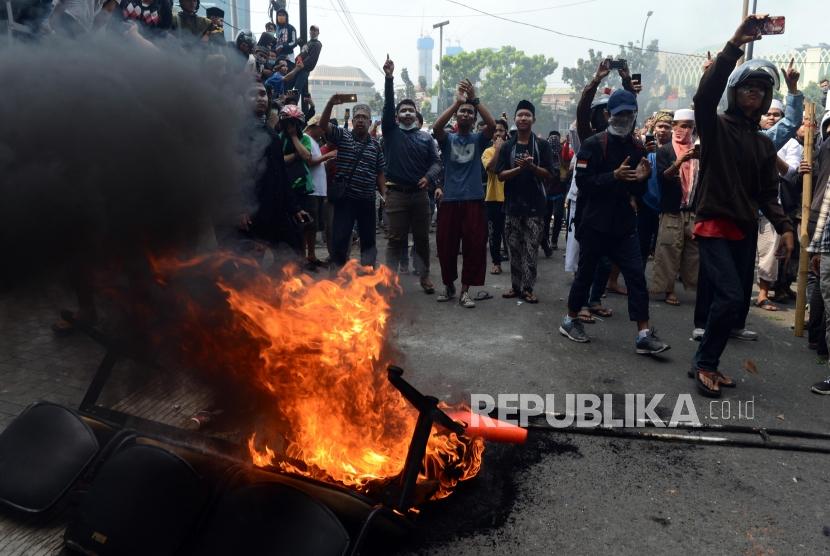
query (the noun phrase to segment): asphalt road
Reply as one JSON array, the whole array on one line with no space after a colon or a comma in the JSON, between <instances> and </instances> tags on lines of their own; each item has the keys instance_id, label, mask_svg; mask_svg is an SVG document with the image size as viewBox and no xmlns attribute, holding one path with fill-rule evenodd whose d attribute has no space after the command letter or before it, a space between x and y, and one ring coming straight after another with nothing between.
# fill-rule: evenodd
<instances>
[{"instance_id":1,"label":"asphalt road","mask_svg":"<svg viewBox=\"0 0 830 556\"><path fill-rule=\"evenodd\" d=\"M828 455L719 446L704 446L576 435L560 431L533 431L523 446L488 444L480 476L463 484L450 498L424 507L414 536L399 550L400 554L471 555L510 554L815 554L830 553L830 513L828 509ZM509 275L488 276L484 288L495 296L470 310L453 303L440 304L420 291L414 276L402 276L404 293L393 301L392 341L408 379L422 391L450 401L468 401L470 394L518 394L611 393L618 401L624 393L666 394L659 414L668 415L678 394L690 394L699 417L706 422L827 432L830 428L830 399L810 393L809 386L828 373L802 339L791 335L792 310L771 314L752 308L749 325L761 333L761 342L730 342L722 369L739 379L738 389L724 391L723 405L698 397L686 372L696 343L691 340L693 296L679 291L682 307L671 307L655 299L651 305L653 322L672 349L659 359L634 354L634 326L626 319L626 298L611 294L605 303L616 311L612 319L587 327L593 342L582 345L565 340L557 332L570 282L559 251L550 259L541 259L537 292L542 302L534 306L499 297L509 286ZM100 348L87 338L54 339L49 328L57 307L65 306L65 298L60 293L47 298L0 298L0 430L29 403L41 398L77 406L101 355ZM738 405L754 401L752 419L737 417ZM754 361L758 374L741 371L744 360ZM433 277L438 283L438 263L433 259Z\"/></svg>"},{"instance_id":2,"label":"asphalt road","mask_svg":"<svg viewBox=\"0 0 830 556\"><path fill-rule=\"evenodd\" d=\"M401 552L405 554L660 554L830 554L830 455L751 448L694 445L576 435L555 431L533 431L526 446L510 447L488 444L481 476L463 485L451 498L425 510L417 538ZM417 290L415 277L402 277L405 293L395 301L394 335L409 379L421 389L449 401L469 401L469 394L613 394L616 403L625 394L666 394L657 412L668 417L678 396L689 393L701 422L830 432L830 399L810 393L809 386L828 374L804 339L792 336L793 307L773 314L753 307L748 326L762 334L759 342L731 341L724 356L722 370L738 379L739 385L714 404L697 394L686 373L697 343L691 340L694 295L677 290L682 306L672 307L655 298L650 305L653 326L672 347L662 358L634 354L635 325L628 321L626 298L612 293L605 302L616 314L603 322L586 326L592 343L576 345L557 332L572 276L564 272L561 250L549 259L540 258L537 294L542 302L532 305L499 297L509 286L509 274L488 275L484 289L495 296L471 309L441 303ZM748 359L756 365L757 375L743 370ZM432 274L436 282L440 271L434 261Z\"/></svg>"}]
</instances>

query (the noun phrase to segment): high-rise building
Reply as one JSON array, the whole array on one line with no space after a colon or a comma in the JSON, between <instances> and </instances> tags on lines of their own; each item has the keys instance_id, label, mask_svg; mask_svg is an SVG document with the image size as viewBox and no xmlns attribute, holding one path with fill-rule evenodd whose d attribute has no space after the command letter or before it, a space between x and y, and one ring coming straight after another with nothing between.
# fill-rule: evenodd
<instances>
[{"instance_id":1,"label":"high-rise building","mask_svg":"<svg viewBox=\"0 0 830 556\"><path fill-rule=\"evenodd\" d=\"M217 5L225 11L225 35L228 40L234 40L240 31L252 31L256 40L264 29L259 29L255 30L251 28L251 21L250 17L251 13L250 0L220 0Z\"/></svg>"},{"instance_id":2,"label":"high-rise building","mask_svg":"<svg viewBox=\"0 0 830 556\"><path fill-rule=\"evenodd\" d=\"M422 75L426 80L426 84L428 89L432 87L433 83L432 74L434 41L431 37L423 36L417 40L417 46L419 53L419 58L418 73L419 79Z\"/></svg>"}]
</instances>

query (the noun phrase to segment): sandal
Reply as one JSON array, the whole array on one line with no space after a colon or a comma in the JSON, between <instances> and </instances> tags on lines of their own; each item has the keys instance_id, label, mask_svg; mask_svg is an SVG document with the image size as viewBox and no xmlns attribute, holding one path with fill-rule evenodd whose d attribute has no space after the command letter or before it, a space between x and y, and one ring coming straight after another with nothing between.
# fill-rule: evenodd
<instances>
[{"instance_id":1,"label":"sandal","mask_svg":"<svg viewBox=\"0 0 830 556\"><path fill-rule=\"evenodd\" d=\"M723 374L719 371L715 372L718 376L718 382L719 386L724 387L731 388L735 388L737 385L736 381L732 378L728 376ZM696 374L695 370L689 370L687 374L689 378L695 378Z\"/></svg>"},{"instance_id":2,"label":"sandal","mask_svg":"<svg viewBox=\"0 0 830 556\"><path fill-rule=\"evenodd\" d=\"M721 396L720 385L720 376L718 372L714 371L709 371L701 369L694 371L696 385L699 392L706 397L716 398Z\"/></svg>"},{"instance_id":3,"label":"sandal","mask_svg":"<svg viewBox=\"0 0 830 556\"><path fill-rule=\"evenodd\" d=\"M495 265L494 263L493 267L490 272L493 275L498 275L502 273L502 270L500 265Z\"/></svg>"},{"instance_id":4,"label":"sandal","mask_svg":"<svg viewBox=\"0 0 830 556\"><path fill-rule=\"evenodd\" d=\"M665 303L672 306L679 306L680 302L674 294L671 294L666 296L664 300Z\"/></svg>"},{"instance_id":5,"label":"sandal","mask_svg":"<svg viewBox=\"0 0 830 556\"><path fill-rule=\"evenodd\" d=\"M594 318L589 309L583 307L578 313L576 318L583 324L594 324L597 322Z\"/></svg>"},{"instance_id":6,"label":"sandal","mask_svg":"<svg viewBox=\"0 0 830 556\"><path fill-rule=\"evenodd\" d=\"M620 295L625 296L629 295L628 294L627 289L622 288L618 285L614 285L614 288L609 285L607 286L606 287L606 291Z\"/></svg>"},{"instance_id":7,"label":"sandal","mask_svg":"<svg viewBox=\"0 0 830 556\"><path fill-rule=\"evenodd\" d=\"M502 297L507 299L519 297L519 294L513 289L511 289L506 292L502 294Z\"/></svg>"},{"instance_id":8,"label":"sandal","mask_svg":"<svg viewBox=\"0 0 830 556\"><path fill-rule=\"evenodd\" d=\"M522 297L527 303L533 304L537 304L540 300L535 296L533 292L523 292Z\"/></svg>"},{"instance_id":9,"label":"sandal","mask_svg":"<svg viewBox=\"0 0 830 556\"><path fill-rule=\"evenodd\" d=\"M605 307L599 304L588 307L590 314L605 318L613 317L613 310Z\"/></svg>"},{"instance_id":10,"label":"sandal","mask_svg":"<svg viewBox=\"0 0 830 556\"><path fill-rule=\"evenodd\" d=\"M473 301L484 301L482 300L492 299L493 296L488 292L483 290L478 292L477 292L473 299L475 300Z\"/></svg>"},{"instance_id":11,"label":"sandal","mask_svg":"<svg viewBox=\"0 0 830 556\"><path fill-rule=\"evenodd\" d=\"M780 309L775 305L768 299L765 299L761 301L756 301L755 305L760 308L767 311L774 312Z\"/></svg>"},{"instance_id":12,"label":"sandal","mask_svg":"<svg viewBox=\"0 0 830 556\"><path fill-rule=\"evenodd\" d=\"M435 289L433 283L428 279L420 279L420 285L423 290L426 294L435 294Z\"/></svg>"}]
</instances>

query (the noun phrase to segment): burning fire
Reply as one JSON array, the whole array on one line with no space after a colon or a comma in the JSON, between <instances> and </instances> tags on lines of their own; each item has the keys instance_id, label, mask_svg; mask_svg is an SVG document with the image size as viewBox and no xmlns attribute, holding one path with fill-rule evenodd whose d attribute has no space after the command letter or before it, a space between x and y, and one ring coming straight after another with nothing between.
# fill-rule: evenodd
<instances>
[{"instance_id":1,"label":"burning fire","mask_svg":"<svg viewBox=\"0 0 830 556\"><path fill-rule=\"evenodd\" d=\"M323 478L363 491L372 481L392 479L402 471L418 413L387 380L385 353L391 309L389 299L400 290L396 277L386 266L372 272L351 261L333 279L316 280L291 265L284 268L282 278L274 279L246 260L227 255L215 256L213 267L230 261L251 273L243 281L221 278L216 282L233 314L215 334L216 351L233 348L243 354L236 361L236 374L267 392L289 426L283 433L286 446L278 451L266 445L258 450L255 432L247 440L253 465L279 467L285 471ZM436 482L432 499L447 497L458 481L477 475L484 446L481 438L458 437L453 433L442 433L433 427L420 480ZM203 265L204 260L187 262L153 261L160 283L168 283L164 273ZM202 359L209 358L210 346L200 346ZM256 346L255 357L249 353ZM302 462L306 468L291 463Z\"/></svg>"}]
</instances>

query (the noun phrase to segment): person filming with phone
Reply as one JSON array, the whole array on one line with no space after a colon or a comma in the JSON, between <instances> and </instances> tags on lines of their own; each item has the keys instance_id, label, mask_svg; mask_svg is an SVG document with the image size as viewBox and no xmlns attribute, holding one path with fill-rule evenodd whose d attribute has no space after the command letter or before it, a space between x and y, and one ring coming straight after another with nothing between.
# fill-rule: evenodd
<instances>
[{"instance_id":1,"label":"person filming with phone","mask_svg":"<svg viewBox=\"0 0 830 556\"><path fill-rule=\"evenodd\" d=\"M356 97L352 94L335 94L329 100L320 116L319 125L325 131L327 140L337 147L335 179L328 186L328 199L333 205L332 244L333 249L332 262L338 266L344 265L348 259L352 240L352 232L356 222L360 241L360 263L365 266L373 266L377 263L375 191L385 194L384 157L380 144L368 134L372 116L370 107L365 104L354 104L351 130L330 124L331 114L334 106L348 102L353 102Z\"/></svg>"},{"instance_id":2,"label":"person filming with phone","mask_svg":"<svg viewBox=\"0 0 830 556\"><path fill-rule=\"evenodd\" d=\"M695 122L702 144L699 181L697 186L694 234L699 246L701 275L711 292L708 315L701 343L693 359L690 376L695 379L698 390L706 396L720 397L722 387L735 387L735 380L719 372L720 359L733 328L738 325L751 295L753 282L759 209L780 235L787 258L794 248L793 227L778 201L777 155L771 139L758 133L759 120L768 110L779 81L778 70L771 64L753 60L736 67L743 45L761 38L764 16L751 15L744 20L702 77L694 100ZM725 89L728 109L721 116L717 112L717 106Z\"/></svg>"}]
</instances>

